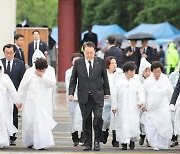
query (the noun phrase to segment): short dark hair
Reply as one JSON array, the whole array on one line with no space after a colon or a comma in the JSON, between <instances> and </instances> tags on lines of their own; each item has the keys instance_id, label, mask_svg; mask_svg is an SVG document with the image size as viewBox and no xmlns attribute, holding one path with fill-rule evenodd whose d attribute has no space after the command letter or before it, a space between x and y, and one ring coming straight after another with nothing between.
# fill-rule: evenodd
<instances>
[{"instance_id":1,"label":"short dark hair","mask_svg":"<svg viewBox=\"0 0 180 154\"><path fill-rule=\"evenodd\" d=\"M123 72L128 72L129 70L132 71L136 70L136 66L134 62L132 61L128 61L130 62L126 62L123 66Z\"/></svg>"},{"instance_id":2,"label":"short dark hair","mask_svg":"<svg viewBox=\"0 0 180 154\"><path fill-rule=\"evenodd\" d=\"M35 65L35 68L38 70L42 70L48 67L48 64L46 59L44 58L37 58L35 62L34 61Z\"/></svg>"},{"instance_id":3,"label":"short dark hair","mask_svg":"<svg viewBox=\"0 0 180 154\"><path fill-rule=\"evenodd\" d=\"M15 51L15 49L13 44L6 44L3 48L3 52L5 52L5 48L13 48L14 53Z\"/></svg>"},{"instance_id":4,"label":"short dark hair","mask_svg":"<svg viewBox=\"0 0 180 154\"><path fill-rule=\"evenodd\" d=\"M163 68L163 64L158 61L154 61L153 63L152 61L151 67L151 71L152 71L157 68L160 68L163 73L164 66Z\"/></svg>"},{"instance_id":5,"label":"short dark hair","mask_svg":"<svg viewBox=\"0 0 180 154\"><path fill-rule=\"evenodd\" d=\"M14 41L19 39L20 37L24 38L25 37L21 34L15 34L14 37Z\"/></svg>"},{"instance_id":6,"label":"short dark hair","mask_svg":"<svg viewBox=\"0 0 180 154\"><path fill-rule=\"evenodd\" d=\"M2 68L2 66L0 66L0 71Z\"/></svg>"},{"instance_id":7,"label":"short dark hair","mask_svg":"<svg viewBox=\"0 0 180 154\"><path fill-rule=\"evenodd\" d=\"M96 49L95 44L93 42L89 41L87 43L86 41L83 45L83 49L84 51L85 47L93 47L95 51Z\"/></svg>"},{"instance_id":8,"label":"short dark hair","mask_svg":"<svg viewBox=\"0 0 180 154\"><path fill-rule=\"evenodd\" d=\"M114 59L116 60L117 59L113 56L109 56L105 58L105 65L106 69L109 69L110 63L111 65L111 60Z\"/></svg>"},{"instance_id":9,"label":"short dark hair","mask_svg":"<svg viewBox=\"0 0 180 154\"><path fill-rule=\"evenodd\" d=\"M117 39L113 36L111 34L108 38L108 43L111 44L115 44L116 40Z\"/></svg>"},{"instance_id":10,"label":"short dark hair","mask_svg":"<svg viewBox=\"0 0 180 154\"><path fill-rule=\"evenodd\" d=\"M36 32L38 32L40 35L40 31L39 30L35 30L31 33L34 34Z\"/></svg>"},{"instance_id":11,"label":"short dark hair","mask_svg":"<svg viewBox=\"0 0 180 154\"><path fill-rule=\"evenodd\" d=\"M79 57L83 57L81 53L74 53L71 58L71 60L72 62L74 58Z\"/></svg>"}]
</instances>

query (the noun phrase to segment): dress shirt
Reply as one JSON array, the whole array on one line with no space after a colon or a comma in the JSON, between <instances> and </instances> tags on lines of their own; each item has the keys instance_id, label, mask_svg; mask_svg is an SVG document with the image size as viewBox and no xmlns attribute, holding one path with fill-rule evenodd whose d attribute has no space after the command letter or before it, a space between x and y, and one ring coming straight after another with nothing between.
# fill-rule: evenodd
<instances>
[{"instance_id":1,"label":"dress shirt","mask_svg":"<svg viewBox=\"0 0 180 154\"><path fill-rule=\"evenodd\" d=\"M39 49L40 41L40 40L35 41L34 39L34 48L35 50L36 43L37 41L37 49Z\"/></svg>"},{"instance_id":2,"label":"dress shirt","mask_svg":"<svg viewBox=\"0 0 180 154\"><path fill-rule=\"evenodd\" d=\"M89 77L89 65L90 65L88 60L85 58L86 70L87 68L88 75ZM93 68L94 60L93 58L91 61L92 68Z\"/></svg>"},{"instance_id":3,"label":"dress shirt","mask_svg":"<svg viewBox=\"0 0 180 154\"><path fill-rule=\"evenodd\" d=\"M10 62L10 73L12 68L13 62L13 58ZM6 69L7 71L8 62L7 58L6 61Z\"/></svg>"}]
</instances>

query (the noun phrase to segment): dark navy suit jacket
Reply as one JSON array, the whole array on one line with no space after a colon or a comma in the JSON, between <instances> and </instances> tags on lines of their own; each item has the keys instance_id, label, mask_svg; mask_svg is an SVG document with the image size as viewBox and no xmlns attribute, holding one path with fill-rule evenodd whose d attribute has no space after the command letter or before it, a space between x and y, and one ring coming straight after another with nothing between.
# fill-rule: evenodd
<instances>
[{"instance_id":1,"label":"dark navy suit jacket","mask_svg":"<svg viewBox=\"0 0 180 154\"><path fill-rule=\"evenodd\" d=\"M25 62L24 55L25 54L21 51L14 45L14 48L16 53L14 57L21 60ZM19 53L19 52L21 52L21 57Z\"/></svg>"},{"instance_id":2,"label":"dark navy suit jacket","mask_svg":"<svg viewBox=\"0 0 180 154\"><path fill-rule=\"evenodd\" d=\"M25 69L24 62L16 58L14 58L12 68L10 73L9 76L11 79L16 89L17 90L19 86L25 72ZM6 67L6 59L4 58L0 60L2 61L4 68L4 73L8 73L5 71L7 70Z\"/></svg>"},{"instance_id":3,"label":"dark navy suit jacket","mask_svg":"<svg viewBox=\"0 0 180 154\"><path fill-rule=\"evenodd\" d=\"M34 41L30 43L29 42L28 49L28 65L31 66L32 66L32 58L34 51ZM48 48L46 43L42 41L40 41L39 48L39 50L43 52L44 55L44 51L48 51Z\"/></svg>"}]
</instances>

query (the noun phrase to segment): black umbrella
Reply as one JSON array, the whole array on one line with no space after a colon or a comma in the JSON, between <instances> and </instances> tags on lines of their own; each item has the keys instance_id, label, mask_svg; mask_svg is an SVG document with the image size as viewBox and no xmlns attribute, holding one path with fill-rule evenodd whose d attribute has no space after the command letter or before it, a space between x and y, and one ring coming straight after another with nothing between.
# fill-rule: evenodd
<instances>
[{"instance_id":1,"label":"black umbrella","mask_svg":"<svg viewBox=\"0 0 180 154\"><path fill-rule=\"evenodd\" d=\"M125 39L127 38L123 35L121 34L108 34L110 35L106 35L106 36L101 39L104 40L108 40L108 37L110 36L114 36L116 40L116 41L121 42Z\"/></svg>"},{"instance_id":2,"label":"black umbrella","mask_svg":"<svg viewBox=\"0 0 180 154\"><path fill-rule=\"evenodd\" d=\"M138 33L136 33L128 36L127 39L130 40L145 40L143 39L148 40L155 40L155 38L152 34L140 32Z\"/></svg>"},{"instance_id":3,"label":"black umbrella","mask_svg":"<svg viewBox=\"0 0 180 154\"><path fill-rule=\"evenodd\" d=\"M177 46L180 46L180 36L176 37L173 41Z\"/></svg>"}]
</instances>

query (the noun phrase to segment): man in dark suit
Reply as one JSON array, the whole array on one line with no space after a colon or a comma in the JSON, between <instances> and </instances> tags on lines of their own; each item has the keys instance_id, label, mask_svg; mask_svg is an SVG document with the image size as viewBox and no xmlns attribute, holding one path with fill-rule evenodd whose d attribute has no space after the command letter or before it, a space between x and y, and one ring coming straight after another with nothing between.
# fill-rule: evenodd
<instances>
[{"instance_id":1,"label":"man in dark suit","mask_svg":"<svg viewBox=\"0 0 180 154\"><path fill-rule=\"evenodd\" d=\"M129 62L127 61L131 61L135 62L136 66L137 66L136 73L138 73L139 67L140 66L141 54L139 48L136 47L137 41L135 40L130 40L130 46L126 48L125 48L124 52L123 56L124 54L124 63Z\"/></svg>"},{"instance_id":2,"label":"man in dark suit","mask_svg":"<svg viewBox=\"0 0 180 154\"><path fill-rule=\"evenodd\" d=\"M104 98L108 98L110 94L110 92L108 80L107 73L106 69L104 65L104 61L100 58L96 57L94 57L95 53L95 47L94 43L89 41L84 44L84 58L79 58L81 59L76 60L73 68L72 75L70 80L69 91L69 99L73 101L74 90L75 92L76 85L78 85L78 98L79 103L82 114L83 122L83 130L85 142L85 146L83 150L87 151L91 150L92 144L92 113L93 111L94 115L93 125L95 137L94 138L94 150L99 152L100 148L100 147L99 143L102 132L103 119L102 118L102 113L104 101ZM77 83L78 80L78 84Z\"/></svg>"},{"instance_id":3,"label":"man in dark suit","mask_svg":"<svg viewBox=\"0 0 180 154\"><path fill-rule=\"evenodd\" d=\"M148 40L142 40L142 48L140 50L142 54L142 57L145 57L149 63L152 63L154 58L154 51L152 47L148 46Z\"/></svg>"},{"instance_id":4,"label":"man in dark suit","mask_svg":"<svg viewBox=\"0 0 180 154\"><path fill-rule=\"evenodd\" d=\"M170 105L172 106L173 105L174 107L175 105L180 92L180 75L179 78L173 93L171 98ZM173 109L172 108L172 110L173 110ZM172 104L172 105L171 105L171 104Z\"/></svg>"},{"instance_id":5,"label":"man in dark suit","mask_svg":"<svg viewBox=\"0 0 180 154\"><path fill-rule=\"evenodd\" d=\"M88 33L84 34L84 39L83 37L82 44L84 44L86 42L90 41L94 43L95 45L96 50L97 48L97 42L98 44L97 34L93 33L92 30L92 25L89 25L88 28Z\"/></svg>"},{"instance_id":6,"label":"man in dark suit","mask_svg":"<svg viewBox=\"0 0 180 154\"><path fill-rule=\"evenodd\" d=\"M14 85L16 89L17 91L18 89L19 85L24 74L25 70L24 62L16 58L14 58L15 54L14 45L12 44L8 44L3 47L3 50L5 58L1 59L2 62L4 67L5 73L8 74ZM14 126L18 129L18 110L14 104L13 115L13 122ZM14 133L13 136L10 137L10 145L16 145L15 141L17 137L16 137Z\"/></svg>"},{"instance_id":7,"label":"man in dark suit","mask_svg":"<svg viewBox=\"0 0 180 154\"><path fill-rule=\"evenodd\" d=\"M33 42L29 43L28 48L28 64L31 68L32 64L32 56L35 50L38 49L43 52L43 53L47 58L48 52L48 48L46 43L40 40L40 32L38 30L34 30L32 33L34 40Z\"/></svg>"},{"instance_id":8,"label":"man in dark suit","mask_svg":"<svg viewBox=\"0 0 180 154\"><path fill-rule=\"evenodd\" d=\"M14 42L15 56L14 57L21 60L25 63L24 54L24 53L21 47L22 47L22 46L24 42L24 36L21 34L15 34L14 37Z\"/></svg>"},{"instance_id":9,"label":"man in dark suit","mask_svg":"<svg viewBox=\"0 0 180 154\"><path fill-rule=\"evenodd\" d=\"M117 62L117 66L120 68L122 68L123 64L123 55L122 50L118 47L116 45L116 40L114 36L109 36L108 38L109 48L108 46L109 49L105 52L104 57L104 59L109 56L114 56L115 57Z\"/></svg>"}]
</instances>

